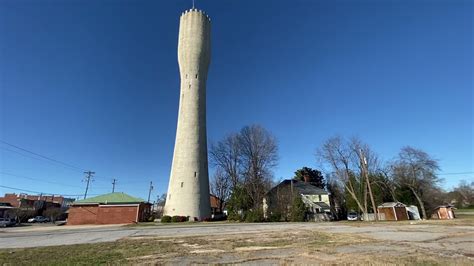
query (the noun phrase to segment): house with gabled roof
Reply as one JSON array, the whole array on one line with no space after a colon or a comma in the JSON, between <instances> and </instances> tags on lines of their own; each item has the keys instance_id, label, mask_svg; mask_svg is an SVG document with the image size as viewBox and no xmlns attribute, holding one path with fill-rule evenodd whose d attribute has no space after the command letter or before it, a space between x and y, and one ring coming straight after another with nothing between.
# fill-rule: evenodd
<instances>
[{"instance_id":1,"label":"house with gabled roof","mask_svg":"<svg viewBox=\"0 0 474 266\"><path fill-rule=\"evenodd\" d=\"M143 199L137 198L121 192L112 193L101 195L74 202L70 207L67 223L69 225L96 224L125 224L136 223L144 221L150 216L151 204L144 201Z\"/></svg>"},{"instance_id":2,"label":"house with gabled roof","mask_svg":"<svg viewBox=\"0 0 474 266\"><path fill-rule=\"evenodd\" d=\"M294 197L300 197L305 205L306 209L306 215L305 220L310 221L326 221L331 219L332 215L330 206L329 193L325 190L318 187L308 182L292 179L282 180L282 182L271 189L265 196L263 203L264 215L268 217L275 213L288 213L288 211L291 207Z\"/></svg>"}]
</instances>

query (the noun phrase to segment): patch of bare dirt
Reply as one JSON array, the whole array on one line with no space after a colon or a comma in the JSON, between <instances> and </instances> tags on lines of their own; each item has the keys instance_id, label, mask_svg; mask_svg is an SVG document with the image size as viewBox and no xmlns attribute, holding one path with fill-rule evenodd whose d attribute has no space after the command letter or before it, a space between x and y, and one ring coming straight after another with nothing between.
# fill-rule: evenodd
<instances>
[{"instance_id":1,"label":"patch of bare dirt","mask_svg":"<svg viewBox=\"0 0 474 266\"><path fill-rule=\"evenodd\" d=\"M467 226L452 226L446 227L421 224L419 228L415 225L402 226L385 224L384 228L380 226L360 225L356 227L343 225L340 227L331 225L323 229L296 229L283 232L269 232L258 234L232 234L215 236L168 238L159 241L169 241L169 245L176 245L180 247L174 255L154 254L140 257L140 262L164 264L256 264L336 264L340 263L367 264L447 264L470 265L474 264L474 241L473 237L474 228Z\"/></svg>"}]
</instances>

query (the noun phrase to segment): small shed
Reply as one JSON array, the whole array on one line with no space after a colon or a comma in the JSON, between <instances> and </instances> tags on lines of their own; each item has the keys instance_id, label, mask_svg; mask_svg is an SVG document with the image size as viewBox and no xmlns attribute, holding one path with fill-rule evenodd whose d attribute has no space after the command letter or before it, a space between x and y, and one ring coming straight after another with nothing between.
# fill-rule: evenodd
<instances>
[{"instance_id":1,"label":"small shed","mask_svg":"<svg viewBox=\"0 0 474 266\"><path fill-rule=\"evenodd\" d=\"M127 194L119 192L115 192L77 201L70 206L67 224L70 225L95 224L124 224L135 223L145 221L149 214L150 214L151 204L146 202L142 199L133 197Z\"/></svg>"},{"instance_id":2,"label":"small shed","mask_svg":"<svg viewBox=\"0 0 474 266\"><path fill-rule=\"evenodd\" d=\"M454 206L450 205L443 205L435 208L434 213L433 213L431 218L436 219L446 220L453 219L455 218L454 209L455 209Z\"/></svg>"},{"instance_id":3,"label":"small shed","mask_svg":"<svg viewBox=\"0 0 474 266\"><path fill-rule=\"evenodd\" d=\"M381 220L394 221L407 220L409 219L406 207L406 205L402 203L398 202L387 202L378 206L378 212Z\"/></svg>"},{"instance_id":4,"label":"small shed","mask_svg":"<svg viewBox=\"0 0 474 266\"><path fill-rule=\"evenodd\" d=\"M421 220L421 217L417 206L415 205L411 205L406 207L408 214L410 220Z\"/></svg>"}]
</instances>

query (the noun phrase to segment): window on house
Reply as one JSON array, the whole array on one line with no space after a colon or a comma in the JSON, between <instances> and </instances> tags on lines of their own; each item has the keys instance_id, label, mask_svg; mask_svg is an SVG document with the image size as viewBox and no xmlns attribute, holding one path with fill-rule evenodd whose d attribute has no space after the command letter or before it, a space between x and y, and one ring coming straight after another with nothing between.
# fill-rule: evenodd
<instances>
[{"instance_id":1,"label":"window on house","mask_svg":"<svg viewBox=\"0 0 474 266\"><path fill-rule=\"evenodd\" d=\"M320 195L318 195L319 199L319 201L322 201L322 196Z\"/></svg>"}]
</instances>

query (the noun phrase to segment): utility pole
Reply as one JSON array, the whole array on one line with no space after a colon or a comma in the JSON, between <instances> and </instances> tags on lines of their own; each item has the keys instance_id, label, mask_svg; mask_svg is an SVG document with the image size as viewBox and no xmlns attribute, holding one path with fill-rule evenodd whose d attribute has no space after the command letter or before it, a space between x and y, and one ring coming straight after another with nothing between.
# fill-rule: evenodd
<instances>
[{"instance_id":1,"label":"utility pole","mask_svg":"<svg viewBox=\"0 0 474 266\"><path fill-rule=\"evenodd\" d=\"M88 190L90 183L91 180L93 175L96 173L91 171L87 171L83 173L87 175L85 178L86 183L87 181L86 186L86 188L84 196L84 199L86 199Z\"/></svg>"},{"instance_id":2,"label":"utility pole","mask_svg":"<svg viewBox=\"0 0 474 266\"><path fill-rule=\"evenodd\" d=\"M112 189L112 193L114 193L115 189L116 181L118 181L114 178L112 183L113 187Z\"/></svg>"},{"instance_id":3,"label":"utility pole","mask_svg":"<svg viewBox=\"0 0 474 266\"><path fill-rule=\"evenodd\" d=\"M153 190L153 186L152 181L150 181L150 185L149 190L148 198L147 202L149 203L150 201L151 191Z\"/></svg>"},{"instance_id":4,"label":"utility pole","mask_svg":"<svg viewBox=\"0 0 474 266\"><path fill-rule=\"evenodd\" d=\"M363 171L364 174L366 179L366 182L370 198L374 214L374 217L375 221L378 221L378 215L374 199L371 187L371 185L368 173L368 163L364 153L363 152L361 148L360 150L360 154Z\"/></svg>"}]
</instances>

